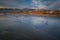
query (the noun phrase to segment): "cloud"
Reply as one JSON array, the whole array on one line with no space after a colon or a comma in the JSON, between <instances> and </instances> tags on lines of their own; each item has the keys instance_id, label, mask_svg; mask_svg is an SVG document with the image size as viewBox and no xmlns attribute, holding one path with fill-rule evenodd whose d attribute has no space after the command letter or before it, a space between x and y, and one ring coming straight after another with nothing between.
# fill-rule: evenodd
<instances>
[{"instance_id":1,"label":"cloud","mask_svg":"<svg viewBox=\"0 0 60 40\"><path fill-rule=\"evenodd\" d=\"M0 6L5 6L7 9L7 7L12 8L23 8L23 6L26 6L25 2L22 0L19 2L18 1L20 0L3 0L1 1L0 2Z\"/></svg>"},{"instance_id":2,"label":"cloud","mask_svg":"<svg viewBox=\"0 0 60 40\"><path fill-rule=\"evenodd\" d=\"M43 4L44 3L39 0L32 0L33 8L42 9L48 8L47 7L47 6Z\"/></svg>"},{"instance_id":3,"label":"cloud","mask_svg":"<svg viewBox=\"0 0 60 40\"><path fill-rule=\"evenodd\" d=\"M9 8L11 7L12 8L18 7L17 6L18 2L17 4L14 0L3 0L1 1L0 2L0 6L10 7Z\"/></svg>"},{"instance_id":4,"label":"cloud","mask_svg":"<svg viewBox=\"0 0 60 40\"><path fill-rule=\"evenodd\" d=\"M52 7L60 6L60 1L56 1L54 2L49 5L49 9L55 9Z\"/></svg>"},{"instance_id":5,"label":"cloud","mask_svg":"<svg viewBox=\"0 0 60 40\"><path fill-rule=\"evenodd\" d=\"M54 8L58 9L59 8L55 7L60 5L60 0L44 0L46 1L38 0L32 0L33 8L36 9L34 8L39 9L46 9L50 10L51 9L56 9Z\"/></svg>"},{"instance_id":6,"label":"cloud","mask_svg":"<svg viewBox=\"0 0 60 40\"><path fill-rule=\"evenodd\" d=\"M0 8L6 8L4 6L0 6Z\"/></svg>"},{"instance_id":7,"label":"cloud","mask_svg":"<svg viewBox=\"0 0 60 40\"><path fill-rule=\"evenodd\" d=\"M21 8L26 8L39 9L60 9L60 0L0 0L0 8L5 8L4 7L8 8L6 7L11 8L18 8L23 9ZM2 6L3 7L1 7L1 6Z\"/></svg>"}]
</instances>

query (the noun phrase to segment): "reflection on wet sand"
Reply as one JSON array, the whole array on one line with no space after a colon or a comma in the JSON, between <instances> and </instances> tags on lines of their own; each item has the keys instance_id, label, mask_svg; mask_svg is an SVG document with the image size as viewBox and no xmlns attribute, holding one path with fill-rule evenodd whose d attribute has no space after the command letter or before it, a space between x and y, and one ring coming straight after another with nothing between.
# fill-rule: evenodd
<instances>
[{"instance_id":1,"label":"reflection on wet sand","mask_svg":"<svg viewBox=\"0 0 60 40\"><path fill-rule=\"evenodd\" d=\"M3 40L60 40L59 36L60 38L60 17L45 17L31 16L17 16L19 17L13 16L7 16L5 17L1 17L0 20L0 39Z\"/></svg>"}]
</instances>

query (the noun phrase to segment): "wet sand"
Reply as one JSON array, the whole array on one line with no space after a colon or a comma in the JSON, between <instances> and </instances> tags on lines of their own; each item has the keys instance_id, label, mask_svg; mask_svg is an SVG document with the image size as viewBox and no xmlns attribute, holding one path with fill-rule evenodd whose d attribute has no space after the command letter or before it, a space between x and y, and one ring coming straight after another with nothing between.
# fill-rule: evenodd
<instances>
[{"instance_id":1,"label":"wet sand","mask_svg":"<svg viewBox=\"0 0 60 40\"><path fill-rule=\"evenodd\" d=\"M60 40L60 17L48 17L44 16L46 17L43 17L39 16L41 17L37 16L9 16L5 17L1 17L0 20L0 39L3 40Z\"/></svg>"}]
</instances>

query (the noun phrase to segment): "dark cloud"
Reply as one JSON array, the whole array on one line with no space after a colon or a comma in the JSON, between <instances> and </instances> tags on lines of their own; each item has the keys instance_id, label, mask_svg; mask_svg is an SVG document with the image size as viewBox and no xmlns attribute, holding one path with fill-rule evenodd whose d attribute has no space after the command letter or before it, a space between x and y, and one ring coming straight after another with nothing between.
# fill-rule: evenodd
<instances>
[{"instance_id":1,"label":"dark cloud","mask_svg":"<svg viewBox=\"0 0 60 40\"><path fill-rule=\"evenodd\" d=\"M60 0L0 0L0 9L2 7L6 7L11 8L9 7L14 8L26 8L24 7L28 8L32 8L43 9L60 9Z\"/></svg>"}]
</instances>

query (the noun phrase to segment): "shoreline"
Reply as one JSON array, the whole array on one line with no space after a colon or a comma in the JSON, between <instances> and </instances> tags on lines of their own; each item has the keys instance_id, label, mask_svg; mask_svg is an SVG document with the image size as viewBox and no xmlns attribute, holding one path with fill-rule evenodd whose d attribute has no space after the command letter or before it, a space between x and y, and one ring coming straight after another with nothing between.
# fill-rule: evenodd
<instances>
[{"instance_id":1,"label":"shoreline","mask_svg":"<svg viewBox=\"0 0 60 40\"><path fill-rule=\"evenodd\" d=\"M3 15L5 16L0 16L0 18L3 18L11 16L17 17L24 16L30 16L41 17L60 17L60 16L52 15L39 15L41 16L33 15L9 15L7 16Z\"/></svg>"}]
</instances>

